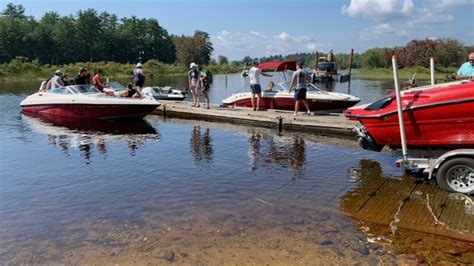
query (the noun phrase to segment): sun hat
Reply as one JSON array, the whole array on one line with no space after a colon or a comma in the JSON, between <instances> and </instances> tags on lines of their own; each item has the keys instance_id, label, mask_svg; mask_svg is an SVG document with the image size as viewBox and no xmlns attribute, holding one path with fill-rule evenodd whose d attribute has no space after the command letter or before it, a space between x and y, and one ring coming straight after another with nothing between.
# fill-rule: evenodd
<instances>
[{"instance_id":1,"label":"sun hat","mask_svg":"<svg viewBox=\"0 0 474 266\"><path fill-rule=\"evenodd\" d=\"M143 65L142 63L137 63L136 68L140 68L144 66Z\"/></svg>"},{"instance_id":2,"label":"sun hat","mask_svg":"<svg viewBox=\"0 0 474 266\"><path fill-rule=\"evenodd\" d=\"M191 63L189 68L197 67L199 66L195 63L193 62Z\"/></svg>"}]
</instances>

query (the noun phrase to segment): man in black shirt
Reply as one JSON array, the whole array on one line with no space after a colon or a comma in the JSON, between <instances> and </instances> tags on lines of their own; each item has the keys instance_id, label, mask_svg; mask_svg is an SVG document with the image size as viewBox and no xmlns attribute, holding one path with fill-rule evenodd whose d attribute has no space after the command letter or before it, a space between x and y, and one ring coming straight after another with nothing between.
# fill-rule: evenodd
<instances>
[{"instance_id":1,"label":"man in black shirt","mask_svg":"<svg viewBox=\"0 0 474 266\"><path fill-rule=\"evenodd\" d=\"M90 74L88 72L87 68L83 67L81 67L77 76L75 80L75 84L80 85L86 84L90 84L91 82Z\"/></svg>"}]
</instances>

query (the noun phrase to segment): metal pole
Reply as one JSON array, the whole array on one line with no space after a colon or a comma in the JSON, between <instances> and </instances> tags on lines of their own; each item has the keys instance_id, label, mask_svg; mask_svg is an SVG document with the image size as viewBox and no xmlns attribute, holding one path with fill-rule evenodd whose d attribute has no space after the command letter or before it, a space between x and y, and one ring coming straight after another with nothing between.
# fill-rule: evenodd
<instances>
[{"instance_id":1,"label":"metal pole","mask_svg":"<svg viewBox=\"0 0 474 266\"><path fill-rule=\"evenodd\" d=\"M399 84L398 68L397 64L397 60L395 55L393 55L392 58L392 63L394 78L394 82L396 95L399 124L400 133L402 149L403 159L407 161L407 149L406 138L402 107L401 94Z\"/></svg>"},{"instance_id":2,"label":"metal pole","mask_svg":"<svg viewBox=\"0 0 474 266\"><path fill-rule=\"evenodd\" d=\"M434 58L432 57L430 57L430 67L431 81L431 85L435 85L435 74L434 70L435 72L434 63Z\"/></svg>"}]
</instances>

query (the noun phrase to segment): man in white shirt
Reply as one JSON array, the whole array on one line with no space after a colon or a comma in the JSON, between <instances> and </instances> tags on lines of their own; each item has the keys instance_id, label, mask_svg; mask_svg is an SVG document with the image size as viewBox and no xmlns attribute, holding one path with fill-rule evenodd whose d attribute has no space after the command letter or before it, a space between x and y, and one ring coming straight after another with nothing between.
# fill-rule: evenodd
<instances>
[{"instance_id":1,"label":"man in white shirt","mask_svg":"<svg viewBox=\"0 0 474 266\"><path fill-rule=\"evenodd\" d=\"M251 100L252 106L254 111L259 110L260 110L261 88L261 86L259 80L259 76L261 75L269 77L272 77L272 75L264 73L258 68L258 63L259 62L255 61L251 64L253 65L251 69L249 71L248 75L250 79L250 84L252 96ZM257 99L255 99L255 96L257 96Z\"/></svg>"}]
</instances>

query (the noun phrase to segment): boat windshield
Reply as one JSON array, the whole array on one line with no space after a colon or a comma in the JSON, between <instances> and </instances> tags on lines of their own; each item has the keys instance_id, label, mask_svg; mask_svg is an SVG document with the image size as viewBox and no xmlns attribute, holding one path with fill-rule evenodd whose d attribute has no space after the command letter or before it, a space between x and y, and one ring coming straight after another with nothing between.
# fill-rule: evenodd
<instances>
[{"instance_id":1,"label":"boat windshield","mask_svg":"<svg viewBox=\"0 0 474 266\"><path fill-rule=\"evenodd\" d=\"M117 82L109 82L108 84L107 82L107 87L108 87L114 90L115 91L122 91L128 89L125 86Z\"/></svg>"},{"instance_id":2,"label":"boat windshield","mask_svg":"<svg viewBox=\"0 0 474 266\"><path fill-rule=\"evenodd\" d=\"M86 85L74 85L63 87L63 88L62 92L65 94L96 94L101 93L94 85L88 84L84 84Z\"/></svg>"},{"instance_id":3,"label":"boat windshield","mask_svg":"<svg viewBox=\"0 0 474 266\"><path fill-rule=\"evenodd\" d=\"M292 81L286 81L276 85L272 90L273 91L284 91L288 92L290 88L290 82ZM310 92L321 92L321 90L316 86L314 84L308 83L307 87L307 91ZM294 91L294 89L291 90Z\"/></svg>"}]
</instances>

